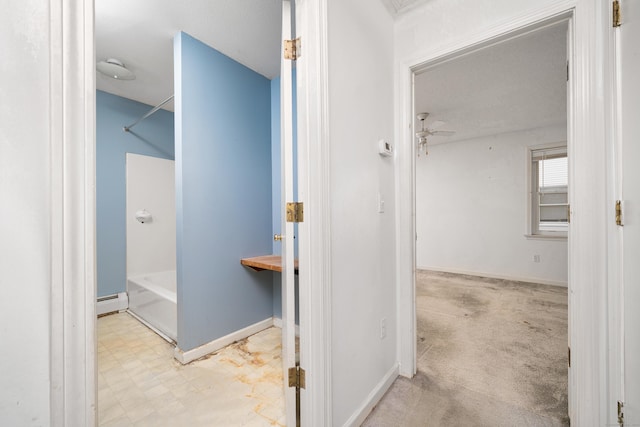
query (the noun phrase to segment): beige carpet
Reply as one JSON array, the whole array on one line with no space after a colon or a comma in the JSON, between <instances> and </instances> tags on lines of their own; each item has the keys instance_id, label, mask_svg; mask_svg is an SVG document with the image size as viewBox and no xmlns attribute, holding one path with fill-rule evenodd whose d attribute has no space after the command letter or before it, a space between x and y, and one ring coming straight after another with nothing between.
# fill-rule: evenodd
<instances>
[{"instance_id":1,"label":"beige carpet","mask_svg":"<svg viewBox=\"0 0 640 427\"><path fill-rule=\"evenodd\" d=\"M559 287L426 271L417 273L418 373L413 379L399 378L365 422L363 426L568 426L567 407L567 289Z\"/></svg>"}]
</instances>

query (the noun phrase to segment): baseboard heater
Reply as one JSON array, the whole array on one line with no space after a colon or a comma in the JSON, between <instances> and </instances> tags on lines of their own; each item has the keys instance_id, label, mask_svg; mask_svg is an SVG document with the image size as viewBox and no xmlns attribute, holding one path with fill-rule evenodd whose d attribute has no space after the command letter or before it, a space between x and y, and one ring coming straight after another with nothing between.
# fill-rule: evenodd
<instances>
[{"instance_id":1,"label":"baseboard heater","mask_svg":"<svg viewBox=\"0 0 640 427\"><path fill-rule=\"evenodd\" d=\"M96 312L98 316L109 313L123 311L128 309L128 297L125 291L121 293L100 297L97 300Z\"/></svg>"}]
</instances>

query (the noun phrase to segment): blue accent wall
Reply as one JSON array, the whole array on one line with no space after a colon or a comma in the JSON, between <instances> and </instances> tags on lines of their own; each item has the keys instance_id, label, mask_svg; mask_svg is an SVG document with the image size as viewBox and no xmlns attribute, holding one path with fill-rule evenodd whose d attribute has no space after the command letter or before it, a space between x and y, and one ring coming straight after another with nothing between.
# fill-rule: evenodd
<instances>
[{"instance_id":1,"label":"blue accent wall","mask_svg":"<svg viewBox=\"0 0 640 427\"><path fill-rule=\"evenodd\" d=\"M174 159L174 114L168 111L160 110L134 127L131 132L124 132L123 127L132 123L150 110L151 106L97 90L96 99L96 209L97 297L104 296L126 291L126 235L125 216L126 194L126 177L125 158L127 152L169 159Z\"/></svg>"},{"instance_id":2,"label":"blue accent wall","mask_svg":"<svg viewBox=\"0 0 640 427\"><path fill-rule=\"evenodd\" d=\"M174 55L176 138L177 265L178 281L178 346L184 352L272 316L273 312L272 276L240 266L240 258L267 254L272 251L272 213L271 208L272 188L270 110L270 81L183 32L174 38Z\"/></svg>"}]
</instances>

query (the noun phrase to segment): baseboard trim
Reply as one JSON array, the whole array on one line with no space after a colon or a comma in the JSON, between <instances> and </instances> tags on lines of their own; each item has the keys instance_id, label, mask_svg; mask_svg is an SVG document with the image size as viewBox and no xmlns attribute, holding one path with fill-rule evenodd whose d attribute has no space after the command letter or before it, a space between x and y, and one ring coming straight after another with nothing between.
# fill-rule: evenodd
<instances>
[{"instance_id":1,"label":"baseboard trim","mask_svg":"<svg viewBox=\"0 0 640 427\"><path fill-rule=\"evenodd\" d=\"M217 339L196 348L186 351L182 351L177 345L174 350L174 358L182 364L187 364L211 353L219 350L235 342L246 338L270 327L274 326L274 319L271 317Z\"/></svg>"},{"instance_id":2,"label":"baseboard trim","mask_svg":"<svg viewBox=\"0 0 640 427\"><path fill-rule=\"evenodd\" d=\"M273 320L273 326L278 328L282 329L282 324L283 326L282 319L280 318L274 317ZM299 325L296 325L295 328L295 335L299 337L300 335L300 330Z\"/></svg>"},{"instance_id":3,"label":"baseboard trim","mask_svg":"<svg viewBox=\"0 0 640 427\"><path fill-rule=\"evenodd\" d=\"M446 272L450 273L490 278L507 280L538 284L542 284L561 287L568 287L567 282L550 280L532 277L524 277L505 275L501 275L483 272L471 271L452 268L444 268L421 266L417 266L417 270L423 270L441 272Z\"/></svg>"},{"instance_id":4,"label":"baseboard trim","mask_svg":"<svg viewBox=\"0 0 640 427\"><path fill-rule=\"evenodd\" d=\"M345 422L344 426L352 427L353 426L360 426L378 403L391 386L399 374L399 365L396 363L385 375L375 388L371 392L355 413Z\"/></svg>"},{"instance_id":5,"label":"baseboard trim","mask_svg":"<svg viewBox=\"0 0 640 427\"><path fill-rule=\"evenodd\" d=\"M97 298L96 309L96 315L99 316L109 313L124 311L128 309L128 297L125 291L120 293Z\"/></svg>"}]
</instances>

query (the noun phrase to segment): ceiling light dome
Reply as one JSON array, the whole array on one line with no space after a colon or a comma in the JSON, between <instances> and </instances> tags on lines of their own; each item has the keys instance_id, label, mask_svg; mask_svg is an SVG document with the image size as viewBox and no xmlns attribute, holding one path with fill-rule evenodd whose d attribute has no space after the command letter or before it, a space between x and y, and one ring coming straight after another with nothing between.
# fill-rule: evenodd
<instances>
[{"instance_id":1,"label":"ceiling light dome","mask_svg":"<svg viewBox=\"0 0 640 427\"><path fill-rule=\"evenodd\" d=\"M114 79L121 80L134 80L136 77L134 73L125 67L125 65L120 61L116 59L110 58L105 61L101 61L97 63L97 70L101 73L105 75Z\"/></svg>"}]
</instances>

